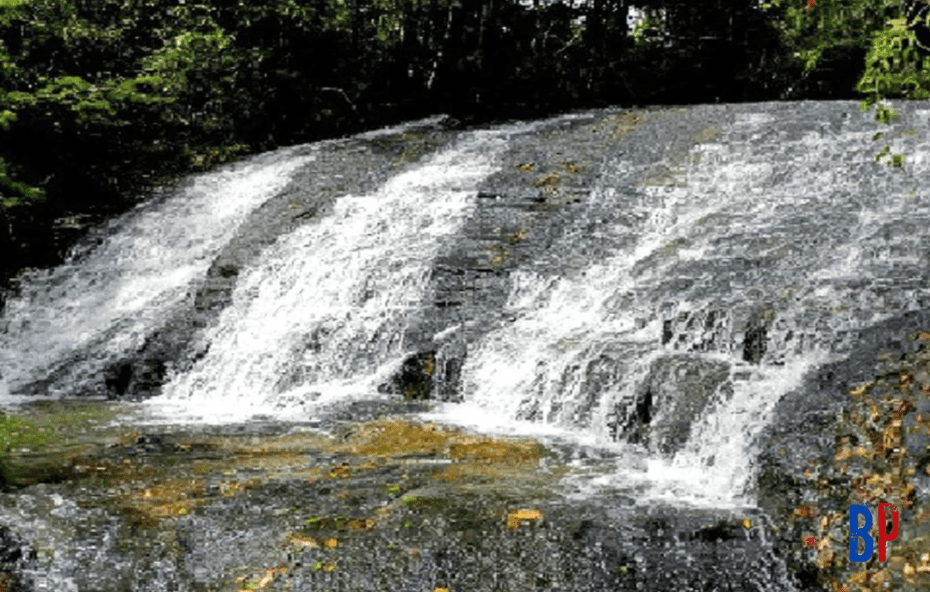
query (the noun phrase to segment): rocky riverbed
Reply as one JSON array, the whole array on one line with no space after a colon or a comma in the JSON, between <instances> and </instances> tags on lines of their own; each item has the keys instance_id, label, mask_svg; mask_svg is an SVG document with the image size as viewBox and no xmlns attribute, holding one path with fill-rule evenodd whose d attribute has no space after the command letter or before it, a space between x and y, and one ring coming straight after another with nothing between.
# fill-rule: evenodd
<instances>
[{"instance_id":1,"label":"rocky riverbed","mask_svg":"<svg viewBox=\"0 0 930 592\"><path fill-rule=\"evenodd\" d=\"M0 576L5 590L665 590L791 590L790 580L767 538L765 518L755 509L714 510L665 506L607 491L574 496L571 475L607 470L609 463L601 451L526 439L494 438L396 415L397 408L355 409L354 414L389 415L359 423L333 417L325 434L316 427L257 423L207 429L135 427L126 416L113 425L111 418L125 410L106 403L37 405L3 418L6 426L18 421L3 468L7 491L1 495Z\"/></svg>"}]
</instances>

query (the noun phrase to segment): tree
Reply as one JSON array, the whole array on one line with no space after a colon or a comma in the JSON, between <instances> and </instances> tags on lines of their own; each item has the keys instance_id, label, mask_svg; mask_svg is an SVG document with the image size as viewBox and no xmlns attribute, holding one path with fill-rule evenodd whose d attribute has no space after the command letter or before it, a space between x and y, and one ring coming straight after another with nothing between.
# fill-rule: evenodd
<instances>
[{"instance_id":1,"label":"tree","mask_svg":"<svg viewBox=\"0 0 930 592\"><path fill-rule=\"evenodd\" d=\"M885 28L888 19L896 17L900 11L899 0L818 0L812 3L804 0L772 0L761 5L764 15L779 32L784 60L782 67L789 79L794 79L781 98L854 98L854 90L863 70L867 51L874 33Z\"/></svg>"},{"instance_id":2,"label":"tree","mask_svg":"<svg viewBox=\"0 0 930 592\"><path fill-rule=\"evenodd\" d=\"M865 70L857 85L857 91L867 95L865 103L869 107L887 98L920 99L930 98L930 49L926 43L930 30L927 21L930 4L915 0L910 0L904 4L901 17L889 20L886 27L873 33L870 47L865 60ZM878 109L878 119L888 122L890 115L886 110Z\"/></svg>"},{"instance_id":3,"label":"tree","mask_svg":"<svg viewBox=\"0 0 930 592\"><path fill-rule=\"evenodd\" d=\"M900 18L890 19L885 28L873 33L871 44L865 60L865 70L856 87L859 92L867 96L861 106L864 111L874 106L876 110L876 120L889 126L898 115L885 100L893 98L912 100L930 99L930 58L928 18L930 18L930 4L925 0L906 0L902 6ZM877 161L884 161L891 166L900 167L904 166L904 153L891 153L891 147L886 145L876 156ZM881 132L875 134L874 139L879 140L885 135Z\"/></svg>"}]
</instances>

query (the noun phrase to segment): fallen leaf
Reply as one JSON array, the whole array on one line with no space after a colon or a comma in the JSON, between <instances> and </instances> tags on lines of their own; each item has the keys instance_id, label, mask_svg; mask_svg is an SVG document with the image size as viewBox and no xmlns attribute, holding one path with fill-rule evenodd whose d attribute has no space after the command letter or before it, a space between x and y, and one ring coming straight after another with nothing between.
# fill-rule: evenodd
<instances>
[{"instance_id":1,"label":"fallen leaf","mask_svg":"<svg viewBox=\"0 0 930 592\"><path fill-rule=\"evenodd\" d=\"M811 518L817 516L817 510L815 507L808 504L803 504L795 509L794 512L795 517L804 518Z\"/></svg>"},{"instance_id":2,"label":"fallen leaf","mask_svg":"<svg viewBox=\"0 0 930 592\"><path fill-rule=\"evenodd\" d=\"M822 549L819 553L814 563L819 569L824 569L832 565L833 560L834 556L834 551L827 549Z\"/></svg>"},{"instance_id":3,"label":"fallen leaf","mask_svg":"<svg viewBox=\"0 0 930 592\"><path fill-rule=\"evenodd\" d=\"M510 530L514 530L519 527L522 521L534 521L539 519L542 517L542 513L538 510L526 509L519 509L507 515L507 525Z\"/></svg>"},{"instance_id":4,"label":"fallen leaf","mask_svg":"<svg viewBox=\"0 0 930 592\"><path fill-rule=\"evenodd\" d=\"M550 173L536 180L534 184L536 187L549 186L553 186L559 184L559 178L558 174L554 173Z\"/></svg>"},{"instance_id":5,"label":"fallen leaf","mask_svg":"<svg viewBox=\"0 0 930 592\"><path fill-rule=\"evenodd\" d=\"M861 385L848 393L853 396L859 396L863 394L870 388L874 385L874 381Z\"/></svg>"},{"instance_id":6,"label":"fallen leaf","mask_svg":"<svg viewBox=\"0 0 930 592\"><path fill-rule=\"evenodd\" d=\"M348 465L342 463L342 465L335 467L328 472L328 477L333 478L347 478L351 476L351 470Z\"/></svg>"},{"instance_id":7,"label":"fallen leaf","mask_svg":"<svg viewBox=\"0 0 930 592\"><path fill-rule=\"evenodd\" d=\"M862 571L856 571L849 575L849 584L865 584L868 580L870 573L864 570Z\"/></svg>"},{"instance_id":8,"label":"fallen leaf","mask_svg":"<svg viewBox=\"0 0 930 592\"><path fill-rule=\"evenodd\" d=\"M315 539L313 537L305 536L294 533L290 535L289 540L290 543L295 545L313 548L319 548L319 542Z\"/></svg>"}]
</instances>

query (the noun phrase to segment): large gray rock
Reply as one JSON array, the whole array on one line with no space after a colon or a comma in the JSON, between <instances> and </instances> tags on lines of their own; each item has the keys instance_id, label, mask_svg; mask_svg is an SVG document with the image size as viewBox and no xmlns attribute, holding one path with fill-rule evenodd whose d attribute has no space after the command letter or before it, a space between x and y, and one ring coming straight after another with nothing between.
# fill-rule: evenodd
<instances>
[{"instance_id":1,"label":"large gray rock","mask_svg":"<svg viewBox=\"0 0 930 592\"><path fill-rule=\"evenodd\" d=\"M653 363L647 377L638 389L635 400L626 402L617 409L617 419L615 438L646 445L650 449L666 455L674 454L686 443L691 432L691 427L708 409L714 402L732 393L729 382L730 366L727 362L680 355L661 358Z\"/></svg>"}]
</instances>

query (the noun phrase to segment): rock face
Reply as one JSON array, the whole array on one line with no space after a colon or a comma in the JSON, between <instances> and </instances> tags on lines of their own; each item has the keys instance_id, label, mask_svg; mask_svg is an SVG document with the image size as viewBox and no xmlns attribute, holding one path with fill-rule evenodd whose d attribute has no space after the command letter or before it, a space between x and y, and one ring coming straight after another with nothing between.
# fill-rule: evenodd
<instances>
[{"instance_id":1,"label":"rock face","mask_svg":"<svg viewBox=\"0 0 930 592\"><path fill-rule=\"evenodd\" d=\"M436 366L436 352L430 351L413 355L405 359L399 371L392 376L389 382L379 387L380 392L402 395L406 400L421 400L429 398L434 389L434 378L437 373Z\"/></svg>"},{"instance_id":2,"label":"rock face","mask_svg":"<svg viewBox=\"0 0 930 592\"><path fill-rule=\"evenodd\" d=\"M920 528L922 507L927 502L926 477L905 471L905 465L926 466L929 441L914 416L930 411L925 395L919 395L918 407L900 408L905 396L898 391L919 375L928 385L926 343L915 336L930 326L930 310L899 315L859 333L858 345L848 358L821 366L806 377L802 386L783 397L776 406L771 424L760 434L755 448L758 454L757 498L760 506L772 519L772 529L790 569L804 584L813 588L837 581L850 585L849 574L860 569L844 560L848 555L848 516L850 503L876 504L885 501L901 507L901 533L897 544L906 549L928 534ZM873 444L851 417L852 406L868 392L868 387L882 381L888 382L889 400L898 415L898 424L905 418L906 432L899 435L901 443L885 446L888 433L873 405L867 416L860 412L861 421L878 427L878 439ZM875 498L874 479L885 477L885 471L922 487L910 489L917 498L907 499L905 487L880 487ZM830 555L814 553L803 541L812 536L829 544ZM902 462L892 449L902 447L915 461ZM903 564L889 567L901 574ZM877 405L884 397L874 394ZM914 355L923 347L924 355ZM874 562L869 567L882 568Z\"/></svg>"},{"instance_id":3,"label":"rock face","mask_svg":"<svg viewBox=\"0 0 930 592\"><path fill-rule=\"evenodd\" d=\"M729 383L730 365L724 362L683 356L673 356L660 359L653 363L647 378L640 384L637 394L631 405L617 410L614 438L644 445L665 455L673 455L687 442L693 423L702 416L710 404L733 393Z\"/></svg>"},{"instance_id":4,"label":"rock face","mask_svg":"<svg viewBox=\"0 0 930 592\"><path fill-rule=\"evenodd\" d=\"M29 589L21 577L22 572L35 569L37 563L37 555L35 549L29 542L15 535L7 528L0 526L0 589L12 592L25 592Z\"/></svg>"}]
</instances>

